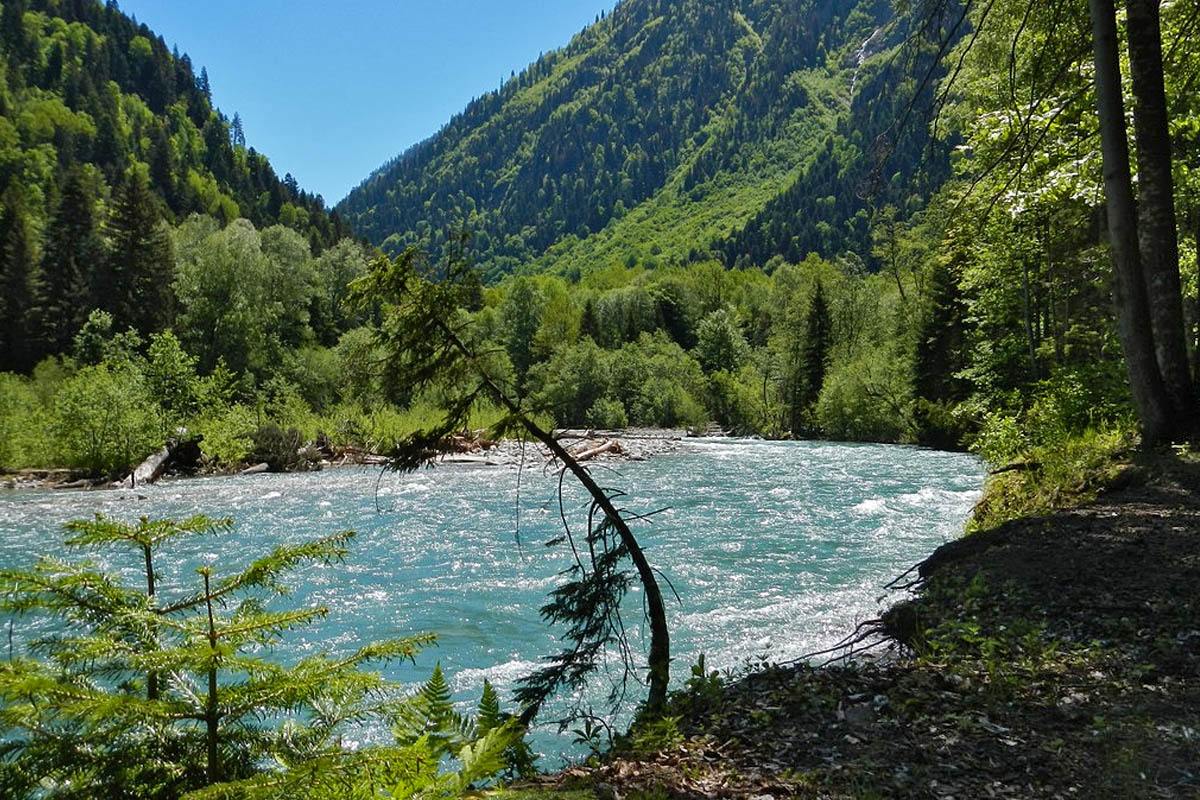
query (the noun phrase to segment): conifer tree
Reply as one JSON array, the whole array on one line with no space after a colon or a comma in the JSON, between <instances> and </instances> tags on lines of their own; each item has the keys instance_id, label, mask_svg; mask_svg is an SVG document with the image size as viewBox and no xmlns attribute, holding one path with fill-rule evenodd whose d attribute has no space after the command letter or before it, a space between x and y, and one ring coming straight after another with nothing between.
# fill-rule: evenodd
<instances>
[{"instance_id":1,"label":"conifer tree","mask_svg":"<svg viewBox=\"0 0 1200 800\"><path fill-rule=\"evenodd\" d=\"M512 433L531 437L547 448L562 467L562 478L569 472L591 496L584 547L576 548L574 561L563 573L566 582L554 590L541 612L544 620L566 626L564 650L547 658L545 666L523 680L516 697L524 706L520 720L528 725L548 699L562 689L579 689L599 666L607 649L625 654L625 679L632 675L631 651L620 616L620 602L636 578L644 591L646 620L649 628L647 712L653 715L663 711L669 682L670 648L665 604L658 580L628 521L643 518L617 507L621 493L603 488L551 433L540 426L533 417L549 410L530 405L507 382L504 369L487 350L463 309L481 279L458 251L441 264L430 265L419 250L411 248L394 260L381 256L371 264L369 273L355 282L352 294L361 307L379 307L385 319L378 332L379 342L402 366L406 383L416 389L437 385L447 389L444 417L440 422L407 436L396 445L389 466L398 471L413 471L426 465L440 453L447 437L465 427L475 403L486 398L505 411L505 416L491 431L497 437ZM556 543L576 543L570 526ZM624 695L624 679L614 691L613 702Z\"/></svg>"},{"instance_id":2,"label":"conifer tree","mask_svg":"<svg viewBox=\"0 0 1200 800\"><path fill-rule=\"evenodd\" d=\"M35 332L33 328L32 308L36 292L34 237L21 192L16 186L10 186L0 200L0 298L0 371L25 371L31 368L36 355Z\"/></svg>"},{"instance_id":3,"label":"conifer tree","mask_svg":"<svg viewBox=\"0 0 1200 800\"><path fill-rule=\"evenodd\" d=\"M239 113L235 113L230 125L230 130L231 140L234 146L245 149L246 145L246 139L242 120Z\"/></svg>"},{"instance_id":4,"label":"conifer tree","mask_svg":"<svg viewBox=\"0 0 1200 800\"><path fill-rule=\"evenodd\" d=\"M131 327L143 334L161 331L171 323L174 313L174 296L171 286L174 270L170 236L162 218L162 213L143 170L134 168L129 171L115 198L113 213L108 226L110 245L103 272L96 288L101 307L113 314L116 329Z\"/></svg>"},{"instance_id":5,"label":"conifer tree","mask_svg":"<svg viewBox=\"0 0 1200 800\"><path fill-rule=\"evenodd\" d=\"M133 586L87 562L44 558L30 570L0 569L0 611L52 619L49 632L29 642L29 655L0 664L0 735L4 752L0 764L0 795L9 798L178 797L181 793L232 780L253 780L268 758L288 768L335 762L343 756L336 738L347 722L390 715L396 703L382 677L362 667L413 657L430 636L366 644L346 655L319 654L282 664L272 652L286 632L328 615L325 607L272 608L271 600L286 592L286 574L305 564L332 564L343 559L354 533L344 532L300 544L279 546L239 570L227 571L208 564L190 575L163 570L161 549L185 537L209 537L229 531L231 521L197 517L181 522L143 520L130 524L100 517L68 524L70 550L111 550L114 565L142 573ZM494 736L491 744L501 752L511 742L512 726Z\"/></svg>"},{"instance_id":6,"label":"conifer tree","mask_svg":"<svg viewBox=\"0 0 1200 800\"><path fill-rule=\"evenodd\" d=\"M804 405L810 406L816 403L823 385L828 363L832 332L829 311L822 283L817 281L806 318L806 334L802 359L803 387Z\"/></svg>"},{"instance_id":7,"label":"conifer tree","mask_svg":"<svg viewBox=\"0 0 1200 800\"><path fill-rule=\"evenodd\" d=\"M103 242L99 233L94 199L84 171L73 168L66 177L58 204L45 235L45 250L42 261L42 279L40 307L42 336L48 353L63 353L69 349L73 338L86 321L90 308L90 291L93 271L99 269L104 256Z\"/></svg>"}]
</instances>

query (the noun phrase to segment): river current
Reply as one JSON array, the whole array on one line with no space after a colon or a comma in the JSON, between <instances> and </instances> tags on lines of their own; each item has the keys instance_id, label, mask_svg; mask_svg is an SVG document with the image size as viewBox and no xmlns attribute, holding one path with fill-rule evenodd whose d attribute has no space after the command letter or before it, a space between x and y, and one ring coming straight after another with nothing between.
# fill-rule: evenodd
<instances>
[{"instance_id":1,"label":"river current","mask_svg":"<svg viewBox=\"0 0 1200 800\"><path fill-rule=\"evenodd\" d=\"M515 682L561 646L554 632L539 619L538 610L568 564L569 550L542 545L562 532L556 477L532 462L523 468L457 464L402 476L360 467L318 473L173 480L133 491L0 493L0 564L29 565L42 553L62 553L60 523L100 513L133 522L139 517L232 516L237 526L228 535L176 544L159 562L161 594L195 590L195 566L211 562L217 575L230 573L280 542L295 542L349 528L359 533L344 565L304 568L294 577L292 603L329 606L328 618L292 636L280 659L317 651L345 652L368 640L425 632L437 633L440 641L411 664L393 666L390 675L409 684L425 679L440 661L460 702L475 701L487 677L506 700ZM750 660L786 661L831 646L880 610L884 584L957 534L980 492L984 469L975 457L907 447L719 440L687 440L677 452L638 462L594 467L603 484L624 490L623 507L638 513L660 512L634 528L651 562L667 577L674 680L680 682L701 652L711 668L736 668ZM563 505L576 531L583 529L586 498L567 481ZM636 590L625 600L626 618L635 640L639 637L641 604ZM105 554L100 560L136 579L138 558ZM29 620L12 621L15 649L33 632ZM611 684L597 680L587 701L602 706Z\"/></svg>"}]
</instances>

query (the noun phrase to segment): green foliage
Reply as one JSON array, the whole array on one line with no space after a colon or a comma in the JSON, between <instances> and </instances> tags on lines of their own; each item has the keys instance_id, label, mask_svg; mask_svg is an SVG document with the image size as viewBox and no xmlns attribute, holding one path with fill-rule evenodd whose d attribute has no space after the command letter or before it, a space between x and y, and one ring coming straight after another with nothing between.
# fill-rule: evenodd
<instances>
[{"instance_id":1,"label":"green foliage","mask_svg":"<svg viewBox=\"0 0 1200 800\"><path fill-rule=\"evenodd\" d=\"M223 577L210 565L190 576L159 571L161 550L184 538L225 535L232 522L196 517L182 522L142 520L134 525L99 517L69 524L67 546L74 550L106 550L141 576L136 584L127 584L115 573L98 572L93 563L43 558L32 570L0 570L4 611L52 619L52 632L29 641L29 655L0 665L0 724L6 748L0 779L6 797L111 797L168 798L231 780L275 780L288 771L345 757L336 741L347 723L390 714L392 686L365 667L413 657L430 636L366 644L349 654L308 656L285 665L270 655L285 633L329 614L323 606L274 611L271 600L287 592L286 575L302 565L339 563L345 556L354 533L344 532L313 541L282 546ZM489 741L468 753L476 771L491 767ZM269 759L281 768L261 775Z\"/></svg>"},{"instance_id":2,"label":"green foliage","mask_svg":"<svg viewBox=\"0 0 1200 800\"><path fill-rule=\"evenodd\" d=\"M868 245L868 209L881 193L904 199L928 134L919 124L895 138L893 113L913 94L908 75L925 74L929 57L913 65L891 57L904 26L887 26L892 14L886 3L809 0L732 5L688 0L676 3L632 2L586 28L563 50L547 53L497 90L473 102L432 139L395 158L356 188L338 208L359 233L394 255L413 245L441 258L458 245L445 231L471 229L479 266L490 281L529 265L564 276L586 275L620 265L649 268L706 260L711 250L728 266L760 265L776 254L798 262L810 251L829 256ZM601 332L584 331L606 347L617 346L609 336L618 329L626 341L647 330L638 319L655 301L634 290L594 306ZM863 156L882 133L895 152L896 189L871 174L874 162ZM866 65L857 66L856 51L878 26L886 26ZM867 184L886 184L868 199L860 190Z\"/></svg>"},{"instance_id":3,"label":"green foliage","mask_svg":"<svg viewBox=\"0 0 1200 800\"><path fill-rule=\"evenodd\" d=\"M619 430L628 426L628 417L621 401L611 398L601 398L595 402L587 414L587 422L590 427L613 430Z\"/></svg>"},{"instance_id":4,"label":"green foliage","mask_svg":"<svg viewBox=\"0 0 1200 800\"><path fill-rule=\"evenodd\" d=\"M825 380L816 409L816 417L821 428L832 438L853 441L876 441L885 442L906 441L912 434L912 414L911 381L903 361L883 351L862 353L853 360L836 365Z\"/></svg>"},{"instance_id":5,"label":"green foliage","mask_svg":"<svg viewBox=\"0 0 1200 800\"><path fill-rule=\"evenodd\" d=\"M232 469L246 462L254 445L253 434L258 429L258 418L253 410L243 405L234 405L210 409L191 423L191 430L201 437L201 447L204 457L211 466L222 469Z\"/></svg>"},{"instance_id":6,"label":"green foliage","mask_svg":"<svg viewBox=\"0 0 1200 800\"><path fill-rule=\"evenodd\" d=\"M685 741L679 727L680 717L674 716L665 716L657 719L638 723L630 730L628 748L633 756L652 757L680 745Z\"/></svg>"},{"instance_id":7,"label":"green foliage","mask_svg":"<svg viewBox=\"0 0 1200 800\"><path fill-rule=\"evenodd\" d=\"M10 373L0 373L0 470L11 470L39 465L49 460L49 454L45 452L48 442L44 430L48 423L48 415L29 379Z\"/></svg>"},{"instance_id":8,"label":"green foliage","mask_svg":"<svg viewBox=\"0 0 1200 800\"><path fill-rule=\"evenodd\" d=\"M197 359L184 351L178 339L170 331L152 335L146 356L145 375L148 392L156 401L162 413L163 431L165 436L173 436L177 427L197 412L202 392L201 382L196 373Z\"/></svg>"},{"instance_id":9,"label":"green foliage","mask_svg":"<svg viewBox=\"0 0 1200 800\"><path fill-rule=\"evenodd\" d=\"M271 472L284 472L295 471L307 463L303 450L305 441L303 435L295 428L283 429L273 423L258 428L251 436L253 445L248 458L255 463L265 463Z\"/></svg>"},{"instance_id":10,"label":"green foliage","mask_svg":"<svg viewBox=\"0 0 1200 800\"><path fill-rule=\"evenodd\" d=\"M749 355L749 346L730 312L724 308L712 313L701 322L697 331L696 357L704 371L710 373L719 371L736 372L744 365Z\"/></svg>"},{"instance_id":11,"label":"green foliage","mask_svg":"<svg viewBox=\"0 0 1200 800\"><path fill-rule=\"evenodd\" d=\"M164 443L159 407L151 393L142 374L131 365L106 363L85 367L65 383L55 398L52 428L64 464L84 470L97 477L110 476L127 471Z\"/></svg>"}]
</instances>

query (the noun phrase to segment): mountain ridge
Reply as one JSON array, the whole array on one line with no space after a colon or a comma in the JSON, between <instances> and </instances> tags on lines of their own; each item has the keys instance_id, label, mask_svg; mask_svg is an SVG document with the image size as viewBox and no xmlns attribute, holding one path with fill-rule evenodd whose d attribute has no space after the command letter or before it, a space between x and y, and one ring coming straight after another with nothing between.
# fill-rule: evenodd
<instances>
[{"instance_id":1,"label":"mountain ridge","mask_svg":"<svg viewBox=\"0 0 1200 800\"><path fill-rule=\"evenodd\" d=\"M895 56L902 40L887 3L874 0L749 0L701 3L696 0L624 0L610 14L575 36L564 49L546 54L497 91L475 100L436 134L381 166L337 206L359 235L393 253L413 244L438 254L458 229L475 234L475 256L491 280L516 271L585 272L615 263L685 263L715 256L730 266L739 264L739 247L757 265L778 254L799 261L809 250L831 256L850 250L867 251L870 202L858 197L855 169L861 172L872 141L892 123L870 107L907 81ZM898 141L899 173L911 179L925 133L910 131ZM786 200L787 193L834 199L823 207ZM893 186L894 203L904 206L903 186ZM812 165L833 163L832 172Z\"/></svg>"}]
</instances>

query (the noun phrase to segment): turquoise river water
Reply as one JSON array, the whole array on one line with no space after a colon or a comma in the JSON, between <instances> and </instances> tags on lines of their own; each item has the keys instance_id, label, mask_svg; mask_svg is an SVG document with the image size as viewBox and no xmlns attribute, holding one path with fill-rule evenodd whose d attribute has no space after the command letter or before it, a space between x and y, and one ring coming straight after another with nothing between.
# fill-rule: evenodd
<instances>
[{"instance_id":1,"label":"turquoise river water","mask_svg":"<svg viewBox=\"0 0 1200 800\"><path fill-rule=\"evenodd\" d=\"M0 564L28 565L40 554L61 552L60 523L100 513L134 522L138 517L233 516L237 524L232 534L177 545L159 565L161 593L195 588L194 566L211 562L218 574L232 571L273 546L350 528L359 533L346 564L304 569L295 577L293 603L328 605L333 611L323 622L291 637L280 659L315 651L347 651L363 641L421 632L437 632L440 643L409 664L390 669L393 677L409 683L424 680L439 660L463 704L477 699L485 677L506 697L514 682L559 648L556 633L539 620L538 609L568 563L568 551L541 545L561 532L555 476L528 465L519 476L516 467L448 466L409 475L381 474L378 469L348 468L318 473L173 480L134 491L0 493ZM666 509L635 530L652 563L669 578L680 599L668 593L675 681L682 680L701 652L712 668L738 667L749 659L789 660L834 644L862 620L878 615L883 585L959 532L982 487L983 466L972 456L893 446L693 439L674 453L611 468L597 467L604 484L626 490L625 508L642 513ZM585 505L582 493L569 487L565 504L580 529ZM17 619L12 629L17 650L34 630L30 620ZM627 619L637 638L640 606L636 593L626 599ZM586 699L601 706L610 686L602 677ZM113 559L109 566L137 575L137 558Z\"/></svg>"}]
</instances>

